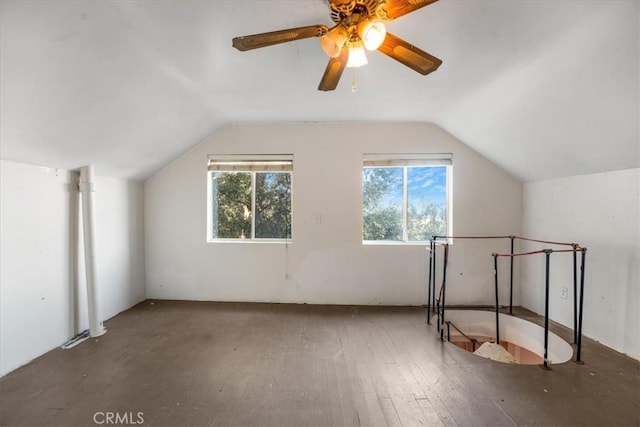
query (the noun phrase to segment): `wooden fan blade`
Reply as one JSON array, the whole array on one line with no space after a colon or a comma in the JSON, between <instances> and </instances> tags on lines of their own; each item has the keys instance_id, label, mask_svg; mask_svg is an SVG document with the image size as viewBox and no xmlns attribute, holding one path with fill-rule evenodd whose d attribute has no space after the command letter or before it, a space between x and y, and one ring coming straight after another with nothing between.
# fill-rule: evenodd
<instances>
[{"instance_id":1,"label":"wooden fan blade","mask_svg":"<svg viewBox=\"0 0 640 427\"><path fill-rule=\"evenodd\" d=\"M437 1L438 0L386 0L382 5L379 15L380 19L392 20L429 5Z\"/></svg>"},{"instance_id":2,"label":"wooden fan blade","mask_svg":"<svg viewBox=\"0 0 640 427\"><path fill-rule=\"evenodd\" d=\"M318 90L325 91L330 91L335 90L348 61L349 52L345 45L338 57L330 59L324 73L321 81L318 87Z\"/></svg>"},{"instance_id":3,"label":"wooden fan blade","mask_svg":"<svg viewBox=\"0 0 640 427\"><path fill-rule=\"evenodd\" d=\"M313 37L319 37L323 35L328 31L328 26L319 24L321 25L315 25L288 29L233 38L231 45L241 51L245 51L297 40Z\"/></svg>"},{"instance_id":4,"label":"wooden fan blade","mask_svg":"<svg viewBox=\"0 0 640 427\"><path fill-rule=\"evenodd\" d=\"M436 70L442 64L441 60L416 47L392 34L387 32L386 37L383 43L378 49L379 51L421 74L426 75Z\"/></svg>"}]
</instances>

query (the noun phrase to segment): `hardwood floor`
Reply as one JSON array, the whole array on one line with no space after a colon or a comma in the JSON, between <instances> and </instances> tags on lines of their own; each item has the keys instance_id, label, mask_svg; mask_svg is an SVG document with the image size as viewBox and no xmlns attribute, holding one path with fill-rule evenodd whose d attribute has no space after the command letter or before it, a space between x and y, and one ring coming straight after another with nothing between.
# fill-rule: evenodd
<instances>
[{"instance_id":1,"label":"hardwood floor","mask_svg":"<svg viewBox=\"0 0 640 427\"><path fill-rule=\"evenodd\" d=\"M449 343L443 343L426 323L425 310L414 307L377 307L154 301L146 301L106 322L108 333L69 350L56 349L0 379L0 425L106 425L108 415L124 424L192 426L253 425L277 426L390 425L416 426L587 425L638 426L640 422L640 363L587 339L583 343L583 366L570 361L546 371L537 366L519 366L498 363L472 355ZM554 331L568 338L569 331L554 324ZM520 310L521 315L536 317Z\"/></svg>"}]
</instances>

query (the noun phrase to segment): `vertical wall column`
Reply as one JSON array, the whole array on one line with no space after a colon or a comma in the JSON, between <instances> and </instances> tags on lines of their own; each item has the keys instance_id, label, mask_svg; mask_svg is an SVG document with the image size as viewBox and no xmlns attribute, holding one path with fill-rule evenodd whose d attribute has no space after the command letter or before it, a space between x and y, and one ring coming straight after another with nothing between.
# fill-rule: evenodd
<instances>
[{"instance_id":1,"label":"vertical wall column","mask_svg":"<svg viewBox=\"0 0 640 427\"><path fill-rule=\"evenodd\" d=\"M89 325L89 335L92 337L103 335L107 331L103 326L100 307L99 289L97 281L96 268L95 218L94 199L95 187L93 165L80 168L80 178L79 187L82 197L82 209L84 240L85 264L87 292Z\"/></svg>"}]
</instances>

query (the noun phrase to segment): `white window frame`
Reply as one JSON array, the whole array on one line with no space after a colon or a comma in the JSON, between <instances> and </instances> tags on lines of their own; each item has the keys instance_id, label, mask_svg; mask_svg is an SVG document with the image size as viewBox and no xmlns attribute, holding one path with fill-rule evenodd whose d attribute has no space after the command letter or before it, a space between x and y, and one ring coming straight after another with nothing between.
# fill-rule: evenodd
<instances>
[{"instance_id":1,"label":"white window frame","mask_svg":"<svg viewBox=\"0 0 640 427\"><path fill-rule=\"evenodd\" d=\"M447 216L447 236L453 235L453 214L452 203L453 181L452 179L453 157L452 153L422 154L381 154L377 153L373 154L364 153L363 156L363 163L362 170L369 168L403 168L403 195L402 218L402 240L362 240L362 245L424 245L429 240L419 241L410 241L408 238L408 209L409 205L408 188L408 167L446 166L446 195L445 201ZM362 229L364 232L364 223L362 223ZM361 218L363 221L363 214Z\"/></svg>"},{"instance_id":2,"label":"white window frame","mask_svg":"<svg viewBox=\"0 0 640 427\"><path fill-rule=\"evenodd\" d=\"M230 243L292 243L293 232L292 228L293 216L293 154L229 155L210 155L208 158L207 175L207 216L206 239L209 243L225 242ZM212 175L217 172L235 172L251 173L251 235L246 238L221 238L213 237L213 218ZM292 237L278 238L255 238L256 214L255 215L256 204L256 173L271 173L289 173L290 177L291 204L290 209L291 222L289 231Z\"/></svg>"}]
</instances>

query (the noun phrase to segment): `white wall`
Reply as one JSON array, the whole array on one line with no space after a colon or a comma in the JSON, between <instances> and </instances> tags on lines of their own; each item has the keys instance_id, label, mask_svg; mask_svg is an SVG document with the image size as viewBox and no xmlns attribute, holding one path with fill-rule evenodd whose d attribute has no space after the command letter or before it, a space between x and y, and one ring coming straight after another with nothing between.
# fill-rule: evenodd
<instances>
[{"instance_id":1,"label":"white wall","mask_svg":"<svg viewBox=\"0 0 640 427\"><path fill-rule=\"evenodd\" d=\"M627 354L640 358L640 320L638 308L640 304L640 263L639 194L640 168L580 176L529 183L524 186L524 216L523 229L525 234L539 238L575 242L587 247L585 273L584 334ZM571 255L553 254L551 258L550 293L550 318L573 328L573 263ZM539 313L544 312L544 258L536 257L523 263L522 269L523 305ZM560 298L561 287L567 287L569 292L567 300Z\"/></svg>"},{"instance_id":2,"label":"white wall","mask_svg":"<svg viewBox=\"0 0 640 427\"><path fill-rule=\"evenodd\" d=\"M77 332L87 328L85 290L83 263L81 218L78 207L77 173L16 163L2 160L0 166L0 374L3 375L64 342ZM102 312L105 320L144 299L143 184L101 177L96 177L97 275L102 297Z\"/></svg>"},{"instance_id":3,"label":"white wall","mask_svg":"<svg viewBox=\"0 0 640 427\"><path fill-rule=\"evenodd\" d=\"M426 302L427 256L424 246L363 246L361 242L362 153L453 153L453 221L455 234L519 234L521 222L521 184L437 126L423 123L333 124L306 123L287 125L230 126L221 130L145 182L146 295L151 298L232 301L253 301L355 304L422 304ZM206 167L208 154L243 154L294 153L292 245L256 243L206 243ZM491 303L493 299L493 273L491 252L508 250L508 240L500 242L455 242L452 251L447 299L448 303ZM322 215L321 224L316 224L316 215Z\"/></svg>"}]
</instances>

